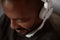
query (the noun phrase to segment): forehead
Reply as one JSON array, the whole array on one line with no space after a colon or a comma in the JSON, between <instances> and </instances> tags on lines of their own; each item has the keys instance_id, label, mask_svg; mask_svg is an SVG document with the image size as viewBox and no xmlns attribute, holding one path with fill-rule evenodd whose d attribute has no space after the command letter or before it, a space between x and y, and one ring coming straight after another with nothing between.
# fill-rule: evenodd
<instances>
[{"instance_id":1,"label":"forehead","mask_svg":"<svg viewBox=\"0 0 60 40\"><path fill-rule=\"evenodd\" d=\"M14 6L15 5L31 5L29 6L34 5L37 4L35 2L37 1L31 0L2 0L3 5L9 5L10 4Z\"/></svg>"},{"instance_id":2,"label":"forehead","mask_svg":"<svg viewBox=\"0 0 60 40\"><path fill-rule=\"evenodd\" d=\"M13 3L18 4L24 3L29 4L35 4L36 0L2 0L2 3L6 3L6 4L11 3L15 4Z\"/></svg>"},{"instance_id":3,"label":"forehead","mask_svg":"<svg viewBox=\"0 0 60 40\"><path fill-rule=\"evenodd\" d=\"M4 1L8 1L6 2L10 1L14 1L12 2L17 1L15 2L19 1L21 2L22 1L26 1L24 2L31 1L36 1L34 0L1 0Z\"/></svg>"},{"instance_id":4,"label":"forehead","mask_svg":"<svg viewBox=\"0 0 60 40\"><path fill-rule=\"evenodd\" d=\"M17 1L19 2L24 0L2 0L2 2L16 2L14 1L18 2Z\"/></svg>"}]
</instances>

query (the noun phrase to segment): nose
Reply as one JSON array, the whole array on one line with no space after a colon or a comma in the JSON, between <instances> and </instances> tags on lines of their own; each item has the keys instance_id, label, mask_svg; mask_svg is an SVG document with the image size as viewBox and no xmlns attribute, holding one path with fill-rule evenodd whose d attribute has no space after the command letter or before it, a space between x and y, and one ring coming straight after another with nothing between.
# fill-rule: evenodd
<instances>
[{"instance_id":1,"label":"nose","mask_svg":"<svg viewBox=\"0 0 60 40\"><path fill-rule=\"evenodd\" d=\"M17 27L17 23L13 20L11 20L11 24L10 25L12 29L15 29Z\"/></svg>"},{"instance_id":2,"label":"nose","mask_svg":"<svg viewBox=\"0 0 60 40\"><path fill-rule=\"evenodd\" d=\"M20 25L14 20L11 20L11 21L10 25L11 29L18 30L27 30L24 28Z\"/></svg>"}]
</instances>

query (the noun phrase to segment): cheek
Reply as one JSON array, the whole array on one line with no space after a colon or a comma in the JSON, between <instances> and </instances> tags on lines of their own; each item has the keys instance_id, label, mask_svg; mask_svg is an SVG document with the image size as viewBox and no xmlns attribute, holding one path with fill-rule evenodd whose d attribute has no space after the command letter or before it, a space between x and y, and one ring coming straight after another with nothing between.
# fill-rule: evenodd
<instances>
[{"instance_id":1,"label":"cheek","mask_svg":"<svg viewBox=\"0 0 60 40\"><path fill-rule=\"evenodd\" d=\"M31 20L31 21L20 23L17 24L23 27L23 28L27 28L27 29L32 27L34 23L34 20Z\"/></svg>"}]
</instances>

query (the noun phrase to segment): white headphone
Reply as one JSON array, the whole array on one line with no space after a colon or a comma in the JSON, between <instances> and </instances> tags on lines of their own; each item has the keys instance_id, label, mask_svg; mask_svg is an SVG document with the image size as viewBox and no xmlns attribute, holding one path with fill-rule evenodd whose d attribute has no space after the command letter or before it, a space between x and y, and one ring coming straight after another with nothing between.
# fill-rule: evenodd
<instances>
[{"instance_id":1,"label":"white headphone","mask_svg":"<svg viewBox=\"0 0 60 40\"><path fill-rule=\"evenodd\" d=\"M44 6L40 12L39 16L42 20L43 18L43 21L41 25L39 26L41 27L39 27L34 31L26 35L25 36L29 38L33 36L38 30L42 29L45 22L51 15L53 11L53 8L51 0L41 0L44 2Z\"/></svg>"},{"instance_id":2,"label":"white headphone","mask_svg":"<svg viewBox=\"0 0 60 40\"><path fill-rule=\"evenodd\" d=\"M42 19L45 19L47 16L49 19L49 15L50 17L52 10L53 12L53 4L51 0L41 0L44 2L44 6L42 10L40 11L40 15L38 16Z\"/></svg>"}]
</instances>

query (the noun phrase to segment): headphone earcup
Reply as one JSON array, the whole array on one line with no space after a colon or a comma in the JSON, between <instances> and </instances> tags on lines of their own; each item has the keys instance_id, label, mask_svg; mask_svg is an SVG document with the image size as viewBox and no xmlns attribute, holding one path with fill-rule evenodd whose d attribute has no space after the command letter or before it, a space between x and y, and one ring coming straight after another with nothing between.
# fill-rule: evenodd
<instances>
[{"instance_id":1,"label":"headphone earcup","mask_svg":"<svg viewBox=\"0 0 60 40\"><path fill-rule=\"evenodd\" d=\"M45 0L42 0L44 3L45 1L44 6L40 12L39 16L41 19L45 19L48 13L50 14L51 14L53 10L53 4L51 0L48 0L48 3L47 0L43 1ZM51 13L50 11L52 9ZM50 16L51 15L49 15L49 16ZM49 12L50 12L50 13L49 13Z\"/></svg>"},{"instance_id":2,"label":"headphone earcup","mask_svg":"<svg viewBox=\"0 0 60 40\"><path fill-rule=\"evenodd\" d=\"M44 19L46 14L48 11L48 3L46 2L45 1L44 6L40 12L39 17L42 19Z\"/></svg>"}]
</instances>

